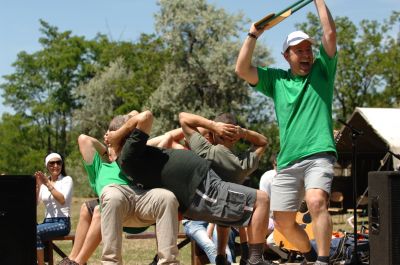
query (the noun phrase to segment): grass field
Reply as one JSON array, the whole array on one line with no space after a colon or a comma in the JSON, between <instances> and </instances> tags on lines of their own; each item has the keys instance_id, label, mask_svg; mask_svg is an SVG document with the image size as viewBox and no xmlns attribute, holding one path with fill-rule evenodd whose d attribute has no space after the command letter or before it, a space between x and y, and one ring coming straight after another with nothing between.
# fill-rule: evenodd
<instances>
[{"instance_id":1,"label":"grass field","mask_svg":"<svg viewBox=\"0 0 400 265\"><path fill-rule=\"evenodd\" d=\"M129 265L148 265L152 260L156 252L156 243L154 239L136 240L130 240L123 238L123 247L122 251L124 264ZM348 224L346 223L346 219L351 216L349 214L342 216L337 215L333 216L334 231L341 229L348 232L352 232L353 228ZM72 204L72 231L76 231L75 230L79 216L79 212L81 204L88 199L84 198L75 198L74 196ZM180 250L180 260L182 264L189 265L191 262L190 244L189 244ZM100 245L87 263L90 265L101 265L100 259L101 255L102 246ZM59 241L57 244L65 253L69 254L72 247L70 242ZM38 220L40 223L43 219L44 211L42 204L38 208ZM57 264L61 259L55 252L54 254L55 264ZM360 218L359 222L365 221L365 218Z\"/></svg>"}]
</instances>

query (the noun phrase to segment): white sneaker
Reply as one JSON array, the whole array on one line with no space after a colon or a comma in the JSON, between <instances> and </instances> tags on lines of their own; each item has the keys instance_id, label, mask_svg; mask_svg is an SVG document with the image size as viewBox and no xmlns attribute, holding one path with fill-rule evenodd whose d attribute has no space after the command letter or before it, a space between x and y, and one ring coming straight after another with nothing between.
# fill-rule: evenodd
<instances>
[{"instance_id":1,"label":"white sneaker","mask_svg":"<svg viewBox=\"0 0 400 265\"><path fill-rule=\"evenodd\" d=\"M317 260L314 264L315 265L329 265L329 263L323 262Z\"/></svg>"},{"instance_id":2,"label":"white sneaker","mask_svg":"<svg viewBox=\"0 0 400 265\"><path fill-rule=\"evenodd\" d=\"M314 263L310 262L306 262L308 261L305 259L299 264L302 265L313 265L311 264L316 265L330 265L327 263L319 261L315 261Z\"/></svg>"}]
</instances>

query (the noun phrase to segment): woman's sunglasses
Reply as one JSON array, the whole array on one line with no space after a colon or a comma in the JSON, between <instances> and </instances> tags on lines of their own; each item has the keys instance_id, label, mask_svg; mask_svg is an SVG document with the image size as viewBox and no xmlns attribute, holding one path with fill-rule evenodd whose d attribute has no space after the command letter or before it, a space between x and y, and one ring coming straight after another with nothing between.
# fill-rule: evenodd
<instances>
[{"instance_id":1,"label":"woman's sunglasses","mask_svg":"<svg viewBox=\"0 0 400 265\"><path fill-rule=\"evenodd\" d=\"M52 166L56 165L56 164L60 166L61 164L62 166L62 161L60 160L56 160L58 161L50 161L49 160L48 165Z\"/></svg>"}]
</instances>

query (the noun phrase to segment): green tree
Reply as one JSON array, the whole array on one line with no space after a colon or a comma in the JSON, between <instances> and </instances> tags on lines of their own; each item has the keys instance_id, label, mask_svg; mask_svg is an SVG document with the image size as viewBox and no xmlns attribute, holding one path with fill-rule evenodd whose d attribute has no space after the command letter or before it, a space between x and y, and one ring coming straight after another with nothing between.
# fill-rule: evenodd
<instances>
[{"instance_id":1,"label":"green tree","mask_svg":"<svg viewBox=\"0 0 400 265\"><path fill-rule=\"evenodd\" d=\"M82 107L74 112L74 127L81 133L87 134L98 139L102 139L109 122L115 114L117 108L121 106L123 100L114 92L118 90L129 90L120 88L125 86L131 75L125 67L121 58L119 58L108 67L102 71L97 73L95 77L91 79L88 83L83 84L77 89L81 99Z\"/></svg>"},{"instance_id":2,"label":"green tree","mask_svg":"<svg viewBox=\"0 0 400 265\"><path fill-rule=\"evenodd\" d=\"M48 151L55 150L65 155L69 152L67 145L69 141L68 133L73 110L78 107L74 90L79 83L90 78L92 74L91 60L83 37L72 36L70 31L59 32L57 27L50 26L47 22L40 20L42 36L39 41L43 48L31 54L20 52L17 59L13 64L16 72L3 77L7 81L1 85L5 104L11 106L17 114L28 117L38 129L36 137L41 140L41 148Z\"/></svg>"},{"instance_id":3,"label":"green tree","mask_svg":"<svg viewBox=\"0 0 400 265\"><path fill-rule=\"evenodd\" d=\"M98 35L95 42L91 45L96 52L96 61L103 67L108 67L117 58L121 58L125 68L130 72L130 78L124 81L125 85L115 86L114 93L122 100L115 110L117 114L127 113L134 109L141 110L145 102L158 87L161 82L160 77L165 65L170 59L170 53L160 38L153 34L149 35L142 33L139 39L136 43L121 41L123 42L116 42L110 41L105 35Z\"/></svg>"},{"instance_id":4,"label":"green tree","mask_svg":"<svg viewBox=\"0 0 400 265\"><path fill-rule=\"evenodd\" d=\"M399 67L393 67L393 60L399 57L399 43L392 35L393 26L399 23L399 12L394 12L390 19L380 23L374 20L363 20L358 27L346 17L337 17L335 21L337 29L338 39L338 50L339 56L336 80L335 85L334 114L337 116L347 118L351 115L356 107L391 107L398 103L399 96ZM298 27L314 36L319 41L321 37L321 29L318 17L314 14L308 13L308 22L297 25Z\"/></svg>"},{"instance_id":5,"label":"green tree","mask_svg":"<svg viewBox=\"0 0 400 265\"><path fill-rule=\"evenodd\" d=\"M41 148L42 144L37 136L39 129L38 127L32 124L30 119L19 114L14 115L8 114L3 114L1 123L0 124L0 136L2 140L0 142L0 150L2 150L0 157L0 172L8 174L33 174L35 171L44 169L44 157L46 154L46 150Z\"/></svg>"},{"instance_id":6,"label":"green tree","mask_svg":"<svg viewBox=\"0 0 400 265\"><path fill-rule=\"evenodd\" d=\"M383 55L384 55L381 64L381 69L380 73L382 74L385 84L384 90L381 94L377 96L377 101L380 102L380 106L387 107L400 107L400 49L400 31L397 31L397 35L394 29L400 29L400 12L394 10L389 20L386 21L389 34L390 32L394 35L388 34L384 40Z\"/></svg>"},{"instance_id":7,"label":"green tree","mask_svg":"<svg viewBox=\"0 0 400 265\"><path fill-rule=\"evenodd\" d=\"M154 125L153 133L158 134L177 126L177 116L180 111L186 111L199 114L208 117L226 111L237 113L242 113L242 107L250 102L250 91L246 83L239 79L234 71L237 56L242 41L238 36L243 29L239 26L243 23L243 15L229 15L223 9L219 9L203 0L197 0L171 1L159 0L160 11L156 16L156 28L166 46L171 53L172 61L167 64L161 78L161 83L157 90L150 97L145 107L151 109L157 118ZM265 63L272 61L267 50L261 47L257 52L256 58Z\"/></svg>"}]
</instances>

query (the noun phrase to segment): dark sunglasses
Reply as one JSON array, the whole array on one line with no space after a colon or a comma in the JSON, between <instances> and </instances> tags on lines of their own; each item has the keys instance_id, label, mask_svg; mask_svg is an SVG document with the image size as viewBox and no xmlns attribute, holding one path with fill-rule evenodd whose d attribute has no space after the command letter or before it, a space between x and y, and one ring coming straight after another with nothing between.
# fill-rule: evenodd
<instances>
[{"instance_id":1,"label":"dark sunglasses","mask_svg":"<svg viewBox=\"0 0 400 265\"><path fill-rule=\"evenodd\" d=\"M50 161L47 163L51 166L53 166L57 164L58 165L62 165L62 161L60 160L56 160L58 161Z\"/></svg>"}]
</instances>

